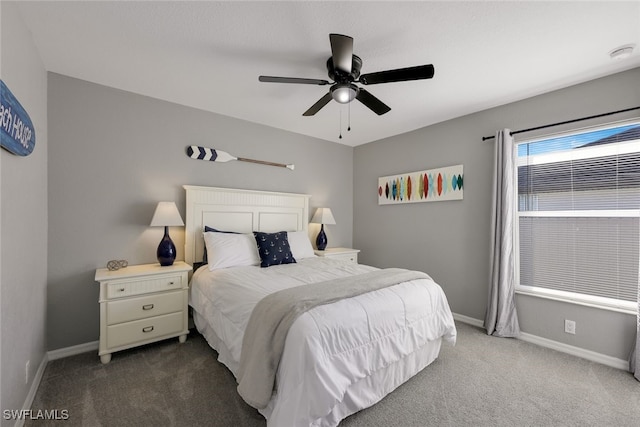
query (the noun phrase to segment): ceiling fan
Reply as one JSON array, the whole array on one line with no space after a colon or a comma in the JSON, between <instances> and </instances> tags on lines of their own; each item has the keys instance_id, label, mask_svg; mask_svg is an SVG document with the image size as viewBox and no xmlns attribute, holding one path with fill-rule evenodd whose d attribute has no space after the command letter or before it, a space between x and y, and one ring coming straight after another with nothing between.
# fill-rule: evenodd
<instances>
[{"instance_id":1,"label":"ceiling fan","mask_svg":"<svg viewBox=\"0 0 640 427\"><path fill-rule=\"evenodd\" d=\"M313 116L333 99L338 103L347 104L355 98L378 115L384 114L392 109L362 87L358 87L355 83L366 85L415 80L429 79L434 76L434 66L430 64L405 68L370 73L361 75L360 71L362 64L361 58L353 54L353 38L345 35L335 34L329 34L332 55L327 61L326 65L329 77L334 83L327 80L290 77L259 76L259 82L308 84L319 85L331 85L328 92L307 110L302 116Z\"/></svg>"}]
</instances>

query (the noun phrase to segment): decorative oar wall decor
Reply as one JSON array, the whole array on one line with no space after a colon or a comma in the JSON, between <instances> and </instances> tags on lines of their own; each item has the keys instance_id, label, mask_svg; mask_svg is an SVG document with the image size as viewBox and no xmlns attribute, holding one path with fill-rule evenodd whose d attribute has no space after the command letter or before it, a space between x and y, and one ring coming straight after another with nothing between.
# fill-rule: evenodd
<instances>
[{"instance_id":1,"label":"decorative oar wall decor","mask_svg":"<svg viewBox=\"0 0 640 427\"><path fill-rule=\"evenodd\" d=\"M210 148L198 146L189 146L187 149L187 155L194 159L218 162L240 161L285 168L292 170L294 170L294 165L259 160L234 156L227 152Z\"/></svg>"}]
</instances>

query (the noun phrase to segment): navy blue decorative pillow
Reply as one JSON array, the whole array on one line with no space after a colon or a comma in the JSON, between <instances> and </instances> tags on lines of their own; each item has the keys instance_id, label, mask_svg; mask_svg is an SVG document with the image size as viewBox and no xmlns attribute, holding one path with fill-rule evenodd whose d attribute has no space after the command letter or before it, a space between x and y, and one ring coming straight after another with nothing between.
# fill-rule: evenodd
<instances>
[{"instance_id":1,"label":"navy blue decorative pillow","mask_svg":"<svg viewBox=\"0 0 640 427\"><path fill-rule=\"evenodd\" d=\"M255 237L261 261L261 267L266 267L283 264L296 263L296 261L292 254L288 240L287 231L283 231L281 232L271 233L255 232L253 233Z\"/></svg>"}]
</instances>

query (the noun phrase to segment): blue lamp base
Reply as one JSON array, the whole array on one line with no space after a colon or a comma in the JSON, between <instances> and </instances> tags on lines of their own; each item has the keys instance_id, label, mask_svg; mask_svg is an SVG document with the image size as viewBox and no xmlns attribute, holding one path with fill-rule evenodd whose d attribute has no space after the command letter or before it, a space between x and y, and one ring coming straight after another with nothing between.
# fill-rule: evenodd
<instances>
[{"instance_id":1,"label":"blue lamp base","mask_svg":"<svg viewBox=\"0 0 640 427\"><path fill-rule=\"evenodd\" d=\"M169 235L168 226L165 226L165 232L163 238L160 243L157 250L157 259L161 266L170 266L174 263L176 256L176 248Z\"/></svg>"},{"instance_id":2,"label":"blue lamp base","mask_svg":"<svg viewBox=\"0 0 640 427\"><path fill-rule=\"evenodd\" d=\"M321 224L321 229L317 237L316 241L316 245L318 250L325 250L326 247L328 242L327 237L324 231L324 226L325 225Z\"/></svg>"}]
</instances>

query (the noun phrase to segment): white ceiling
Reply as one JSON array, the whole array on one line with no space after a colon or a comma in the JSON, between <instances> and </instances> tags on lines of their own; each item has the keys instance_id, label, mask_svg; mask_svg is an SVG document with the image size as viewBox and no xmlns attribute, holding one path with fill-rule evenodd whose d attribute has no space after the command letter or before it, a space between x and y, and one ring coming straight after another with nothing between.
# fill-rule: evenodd
<instances>
[{"instance_id":1,"label":"white ceiling","mask_svg":"<svg viewBox=\"0 0 640 427\"><path fill-rule=\"evenodd\" d=\"M20 2L19 7L47 70L69 76L197 108L343 144L355 146L528 97L640 66L640 0L623 2L605 1L561 1L369 2L353 1L331 2L297 1L284 2L202 1ZM435 65L435 77L429 80L370 85L366 89L392 108L391 112L379 117L357 101L350 105L351 132L345 131L349 109L332 101L312 118L301 114L326 93L328 86L258 83L258 75L328 79L324 63L331 54L328 33L344 34L354 37L354 53L363 59L362 73L427 64ZM610 50L625 44L637 45L630 59L616 61L609 59ZM339 140L341 111L343 138Z\"/></svg>"}]
</instances>

